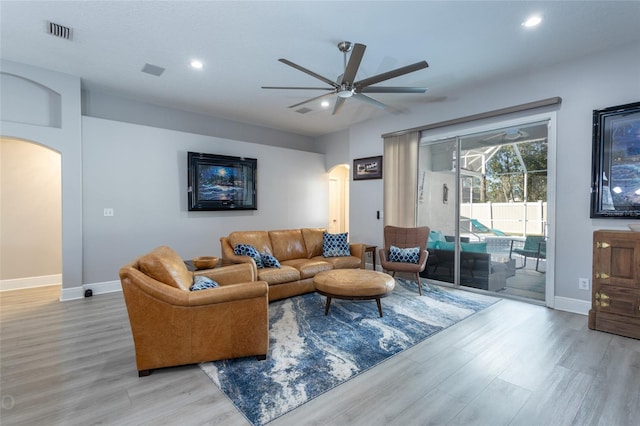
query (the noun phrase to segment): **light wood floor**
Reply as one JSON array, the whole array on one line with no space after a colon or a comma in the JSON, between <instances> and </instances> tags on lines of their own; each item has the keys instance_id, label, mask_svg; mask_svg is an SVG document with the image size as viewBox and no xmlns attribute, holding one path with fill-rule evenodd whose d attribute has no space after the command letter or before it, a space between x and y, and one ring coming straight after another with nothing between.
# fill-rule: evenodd
<instances>
[{"instance_id":1,"label":"light wood floor","mask_svg":"<svg viewBox=\"0 0 640 426\"><path fill-rule=\"evenodd\" d=\"M446 330L274 421L272 425L411 425L444 424L459 425L640 425L640 341L586 329L586 317L510 300L504 300L478 314ZM122 294L116 293L62 303L58 301L59 287L1 292L1 425L181 424L247 425L245 419L196 365L154 371L150 377L138 378L135 366L133 344Z\"/></svg>"}]
</instances>

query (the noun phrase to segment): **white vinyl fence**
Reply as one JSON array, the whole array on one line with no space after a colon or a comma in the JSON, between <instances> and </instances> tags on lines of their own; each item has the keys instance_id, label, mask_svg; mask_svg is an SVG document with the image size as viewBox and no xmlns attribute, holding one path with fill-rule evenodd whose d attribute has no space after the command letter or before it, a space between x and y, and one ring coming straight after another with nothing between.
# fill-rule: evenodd
<instances>
[{"instance_id":1,"label":"white vinyl fence","mask_svg":"<svg viewBox=\"0 0 640 426\"><path fill-rule=\"evenodd\" d=\"M521 203L516 202L510 203L464 203L460 205L460 212L461 216L476 220L490 229L496 229L510 235L546 235L547 211L547 202L538 201Z\"/></svg>"}]
</instances>

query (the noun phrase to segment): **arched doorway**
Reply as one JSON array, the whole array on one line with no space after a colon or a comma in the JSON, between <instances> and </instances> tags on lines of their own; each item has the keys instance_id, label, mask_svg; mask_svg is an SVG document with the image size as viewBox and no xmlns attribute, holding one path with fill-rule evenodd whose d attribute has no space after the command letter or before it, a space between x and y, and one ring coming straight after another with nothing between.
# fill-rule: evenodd
<instances>
[{"instance_id":1,"label":"arched doorway","mask_svg":"<svg viewBox=\"0 0 640 426\"><path fill-rule=\"evenodd\" d=\"M0 138L1 193L0 236L2 257L0 268L0 281L2 290L6 290L57 284L62 283L61 156L59 152L30 141L12 138Z\"/></svg>"}]
</instances>

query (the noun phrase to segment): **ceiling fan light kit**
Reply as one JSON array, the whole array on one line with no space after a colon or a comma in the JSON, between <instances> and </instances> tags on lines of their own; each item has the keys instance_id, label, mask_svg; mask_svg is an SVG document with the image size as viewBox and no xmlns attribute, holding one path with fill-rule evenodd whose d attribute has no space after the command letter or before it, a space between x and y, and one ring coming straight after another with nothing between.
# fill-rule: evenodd
<instances>
[{"instance_id":1,"label":"ceiling fan light kit","mask_svg":"<svg viewBox=\"0 0 640 426\"><path fill-rule=\"evenodd\" d=\"M278 59L282 63L307 74L329 85L331 87L304 87L282 86L262 86L263 89L306 90L324 90L329 92L290 106L288 108L294 108L320 99L327 96L337 95L333 111L334 115L338 113L347 98L353 98L379 108L386 108L386 105L364 94L365 93L425 93L427 89L423 87L386 87L372 86L378 83L420 70L428 67L428 63L424 61L419 62L383 73L358 81L354 81L366 48L363 44L341 41L337 46L344 56L344 73L338 77L336 82L288 60L283 58ZM346 55L350 52L349 60Z\"/></svg>"}]
</instances>

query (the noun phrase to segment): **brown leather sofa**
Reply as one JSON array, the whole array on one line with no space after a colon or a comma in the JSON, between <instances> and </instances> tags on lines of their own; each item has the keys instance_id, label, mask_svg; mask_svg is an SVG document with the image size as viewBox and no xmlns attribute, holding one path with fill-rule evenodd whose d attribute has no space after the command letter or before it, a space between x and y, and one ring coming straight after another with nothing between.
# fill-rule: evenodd
<instances>
[{"instance_id":1,"label":"brown leather sofa","mask_svg":"<svg viewBox=\"0 0 640 426\"><path fill-rule=\"evenodd\" d=\"M233 265L195 273L208 276L219 283L221 287L189 292L194 273L189 271L180 257L170 247L162 246L121 268L119 272L133 336L139 377L149 375L152 369L247 356L255 356L264 360L268 351L269 338L268 325L268 287L265 281L256 281L255 269L248 265Z\"/></svg>"},{"instance_id":2,"label":"brown leather sofa","mask_svg":"<svg viewBox=\"0 0 640 426\"><path fill-rule=\"evenodd\" d=\"M320 272L333 269L360 268L364 269L364 256L365 244L350 244L350 256L336 257L322 257L324 228L304 228L297 229L262 231L245 231L231 232L229 236L220 238L223 259L236 263L250 263L255 269L258 279L265 281L269 284L269 300L272 301L315 291L313 284L313 277ZM258 269L253 259L248 256L241 256L234 254L234 247L238 244L245 244L253 246L261 253L265 252L275 257L281 263L281 268L264 268Z\"/></svg>"}]
</instances>

